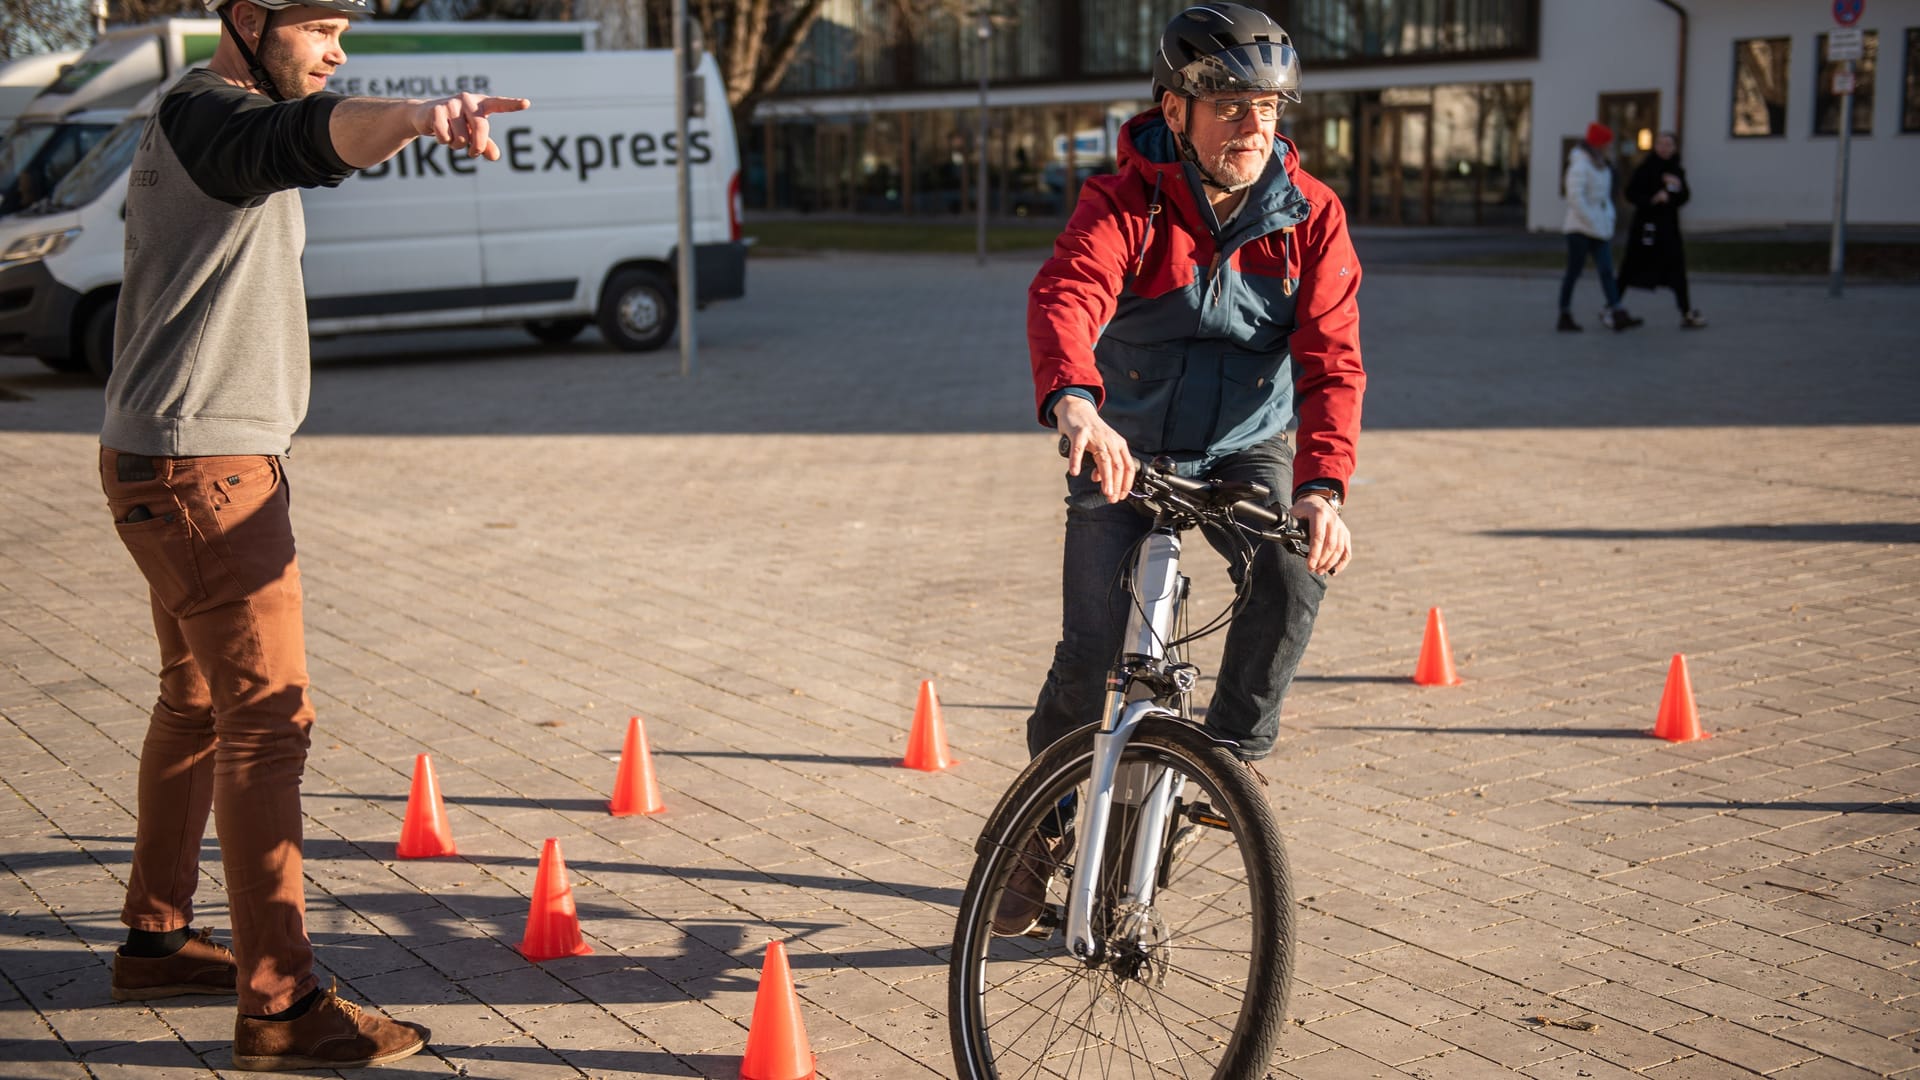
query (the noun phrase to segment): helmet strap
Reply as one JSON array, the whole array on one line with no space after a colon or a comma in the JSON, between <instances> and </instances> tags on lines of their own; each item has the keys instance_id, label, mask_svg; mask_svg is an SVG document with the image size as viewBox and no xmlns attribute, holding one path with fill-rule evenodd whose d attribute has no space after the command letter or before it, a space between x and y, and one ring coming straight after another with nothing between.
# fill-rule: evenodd
<instances>
[{"instance_id":1,"label":"helmet strap","mask_svg":"<svg viewBox=\"0 0 1920 1080\"><path fill-rule=\"evenodd\" d=\"M247 45L243 37L229 16L230 3L222 6L216 13L237 47L253 78L255 87L275 102L282 102L284 98L254 50ZM274 10L263 7L259 36L260 45L263 51L274 14Z\"/></svg>"}]
</instances>

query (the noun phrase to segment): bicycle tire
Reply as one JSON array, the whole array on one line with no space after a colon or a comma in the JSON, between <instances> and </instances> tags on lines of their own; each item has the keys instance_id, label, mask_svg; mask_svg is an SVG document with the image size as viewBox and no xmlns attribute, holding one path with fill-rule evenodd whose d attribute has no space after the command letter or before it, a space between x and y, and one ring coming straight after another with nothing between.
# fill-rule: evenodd
<instances>
[{"instance_id":1,"label":"bicycle tire","mask_svg":"<svg viewBox=\"0 0 1920 1080\"><path fill-rule=\"evenodd\" d=\"M1091 772L1095 727L1081 728L1042 752L1010 787L976 843L977 857L961 903L949 973L950 1038L960 1080L1166 1076L1256 1080L1266 1075L1283 1027L1294 962L1294 907L1284 846L1269 807L1249 772L1226 749L1189 724L1161 715L1143 719L1122 755L1122 763L1177 768L1189 781L1189 805L1202 798L1227 827L1202 828L1207 849L1186 849L1144 921L1166 936L1135 950L1125 940L1097 965L1070 956L1060 931L1044 939L995 936L991 922L1022 845L1069 791L1084 791ZM1109 842L1096 904L1110 929L1119 858ZM1054 875L1048 899L1064 904L1065 874ZM1158 974L1161 984L1122 967L1122 961ZM1163 851L1171 849L1177 829L1169 828ZM1115 820L1126 818L1116 800Z\"/></svg>"}]
</instances>

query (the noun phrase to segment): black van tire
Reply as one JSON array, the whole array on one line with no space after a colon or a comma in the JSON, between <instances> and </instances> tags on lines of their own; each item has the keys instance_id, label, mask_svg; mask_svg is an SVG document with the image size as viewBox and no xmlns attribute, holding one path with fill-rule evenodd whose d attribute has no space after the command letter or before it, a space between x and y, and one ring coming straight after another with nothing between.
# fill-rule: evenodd
<instances>
[{"instance_id":1,"label":"black van tire","mask_svg":"<svg viewBox=\"0 0 1920 1080\"><path fill-rule=\"evenodd\" d=\"M60 357L41 355L36 358L48 368L56 372L67 373L81 373L87 371L85 359L76 351Z\"/></svg>"},{"instance_id":2,"label":"black van tire","mask_svg":"<svg viewBox=\"0 0 1920 1080\"><path fill-rule=\"evenodd\" d=\"M525 322L524 327L531 336L542 343L553 345L560 345L572 342L589 324L590 320L585 318L558 318L554 319L532 319Z\"/></svg>"},{"instance_id":3,"label":"black van tire","mask_svg":"<svg viewBox=\"0 0 1920 1080\"><path fill-rule=\"evenodd\" d=\"M108 296L93 304L82 319L76 341L77 349L86 370L104 384L112 371L117 296Z\"/></svg>"},{"instance_id":4,"label":"black van tire","mask_svg":"<svg viewBox=\"0 0 1920 1080\"><path fill-rule=\"evenodd\" d=\"M608 343L627 351L650 351L659 349L671 338L677 324L677 295L672 283L663 273L647 268L634 267L618 271L610 276L603 290L597 316L598 326Z\"/></svg>"}]
</instances>

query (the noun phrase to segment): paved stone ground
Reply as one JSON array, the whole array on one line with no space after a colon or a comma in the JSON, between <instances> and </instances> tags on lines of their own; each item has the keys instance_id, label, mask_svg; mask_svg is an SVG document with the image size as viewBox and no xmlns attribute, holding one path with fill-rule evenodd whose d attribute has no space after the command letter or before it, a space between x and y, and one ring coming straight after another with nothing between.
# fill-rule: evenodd
<instances>
[{"instance_id":1,"label":"paved stone ground","mask_svg":"<svg viewBox=\"0 0 1920 1080\"><path fill-rule=\"evenodd\" d=\"M765 941L786 939L825 1078L948 1076L944 962L973 835L1024 757L1020 730L1056 630L1060 463L1030 420L1020 310L1032 260L833 257L757 260L749 300L704 312L700 377L678 380L673 357L534 347L508 332L343 340L322 346L313 413L292 465L319 723L305 789L311 930L324 968L351 995L434 1027L433 1048L393 1072L484 1077L735 1076ZM1913 289L1699 283L1711 330L1681 333L1661 297L1631 335L1554 335L1552 277L1377 274L1365 288L1369 426L1349 513L1362 557L1336 584L1289 709L1271 790L1289 836L1301 909L1300 975L1277 1077L1844 1078L1920 1074L1920 329ZM112 536L93 473L98 390L19 358L0 362L0 1075L199 1077L228 1068L232 1010L221 1003L111 1004L105 991L133 825L133 777L155 666L142 583ZM515 954L539 847L560 837L593 956L532 966ZM428 863L392 859L414 753L433 753L462 856ZM669 813L615 821L602 812L627 715L646 716ZM920 678L937 679L959 767L933 776L895 768ZM1676 746L1648 738L1669 657L1685 652L1710 740ZM1409 684L1426 608L1443 607L1466 685L1426 690ZM224 925L217 852L208 845L201 923ZM1200 562L1201 604L1226 600L1223 578ZM1596 1021L1593 1031L1536 1025L1535 1016Z\"/></svg>"}]
</instances>

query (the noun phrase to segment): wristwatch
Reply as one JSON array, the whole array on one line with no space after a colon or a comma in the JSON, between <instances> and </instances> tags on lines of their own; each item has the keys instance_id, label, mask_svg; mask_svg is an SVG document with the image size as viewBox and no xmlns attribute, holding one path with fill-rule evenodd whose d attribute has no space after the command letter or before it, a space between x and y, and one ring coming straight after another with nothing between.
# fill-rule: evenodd
<instances>
[{"instance_id":1,"label":"wristwatch","mask_svg":"<svg viewBox=\"0 0 1920 1080\"><path fill-rule=\"evenodd\" d=\"M1328 487L1313 486L1302 489L1298 494L1295 501L1308 496L1318 496L1324 499L1337 514L1341 511L1343 503L1342 497L1338 490Z\"/></svg>"}]
</instances>

